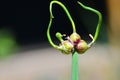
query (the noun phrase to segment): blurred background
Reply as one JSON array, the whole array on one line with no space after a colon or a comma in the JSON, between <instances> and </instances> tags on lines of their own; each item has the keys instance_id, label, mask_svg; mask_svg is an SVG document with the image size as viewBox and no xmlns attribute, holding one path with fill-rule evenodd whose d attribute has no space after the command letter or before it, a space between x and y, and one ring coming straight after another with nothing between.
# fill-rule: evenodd
<instances>
[{"instance_id":1,"label":"blurred background","mask_svg":"<svg viewBox=\"0 0 120 80\"><path fill-rule=\"evenodd\" d=\"M0 80L71 80L71 54L69 55L64 55L60 52L51 47L47 39L46 33L49 22L49 4L51 0L44 0L38 3L38 4L34 2L31 2L31 4L26 4L26 8L1 8L0 11L0 66ZM103 21L98 39L94 46L84 54L83 55L79 55L79 76L80 80L120 80L120 75L119 77L120 71L120 41L120 35L119 37L120 31L120 4L119 6L120 1L118 0L83 0L78 0L81 2L86 5L98 10L102 13L103 17ZM77 30L77 32L81 35L82 39L86 40L88 42L92 41L88 35L90 34L94 35L98 19L97 15L89 11L87 11L82 8L77 4L77 0L58 0L61 1L67 7L75 23ZM64 34L70 35L72 33L72 29L71 24L68 19L65 13L61 7L55 4L53 6L53 14L55 18L54 17L53 23L51 29L51 36L53 41L57 44L60 42L56 39L55 34L56 32L60 32ZM30 8L30 6L34 7L38 7L36 8Z\"/></svg>"}]
</instances>

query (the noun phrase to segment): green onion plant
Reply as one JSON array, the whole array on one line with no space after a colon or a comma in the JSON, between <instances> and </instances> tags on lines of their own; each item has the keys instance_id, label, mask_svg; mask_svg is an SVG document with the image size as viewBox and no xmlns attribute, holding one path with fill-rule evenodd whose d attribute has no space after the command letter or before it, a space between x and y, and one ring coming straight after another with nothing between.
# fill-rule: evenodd
<instances>
[{"instance_id":1,"label":"green onion plant","mask_svg":"<svg viewBox=\"0 0 120 80\"><path fill-rule=\"evenodd\" d=\"M102 14L98 11L90 7L86 6L80 2L78 0L77 3L84 9L90 11L98 15L98 22L94 36L93 37L90 33L89 35L92 40L88 45L87 42L81 38L81 37L76 31L75 23L74 22L68 10L65 6L64 4L57 0L54 0L50 2L49 11L50 9L50 19L47 31L47 36L48 40L51 45L51 46L60 51L64 54L72 54L72 80L79 80L78 71L79 71L78 68L78 54L84 54L96 41L98 37L100 29L102 22ZM65 34L61 34L60 32L56 32L56 36L57 38L60 42L60 44L58 45L54 44L51 38L50 34L50 30L52 23L52 22L54 18L52 11L52 8L53 4L57 4L63 9L66 14L68 18L71 23L72 29L73 29L73 33L69 36L66 37L66 40L63 39L63 36L65 36Z\"/></svg>"}]
</instances>

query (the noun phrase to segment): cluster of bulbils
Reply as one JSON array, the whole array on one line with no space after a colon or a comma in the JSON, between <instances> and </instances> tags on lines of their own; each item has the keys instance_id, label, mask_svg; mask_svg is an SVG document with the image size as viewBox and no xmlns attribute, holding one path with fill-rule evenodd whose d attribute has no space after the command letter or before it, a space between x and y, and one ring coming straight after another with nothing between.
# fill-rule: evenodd
<instances>
[{"instance_id":1,"label":"cluster of bulbils","mask_svg":"<svg viewBox=\"0 0 120 80\"><path fill-rule=\"evenodd\" d=\"M61 40L61 42L59 46L60 51L64 54L69 54L75 51L76 51L80 54L83 54L86 50L90 48L93 43L92 41L92 44L90 43L91 44L87 44L87 42L81 39L80 35L75 32L73 33L68 37L67 38L66 40ZM92 37L91 35L90 37Z\"/></svg>"},{"instance_id":2,"label":"cluster of bulbils","mask_svg":"<svg viewBox=\"0 0 120 80\"><path fill-rule=\"evenodd\" d=\"M56 0L52 0L54 1L51 1L50 6L50 21L48 27L47 33L47 37L51 45L55 48L61 51L62 53L67 54L73 53L77 51L79 54L82 54L91 47L96 40L98 36L100 29L102 21L102 16L100 12L92 8L88 7L84 5L78 1L78 4L83 8L86 10L92 11L93 12L97 14L99 18L96 30L94 37L90 34L91 35L89 35L92 40L88 45L87 42L82 39L81 39L80 35L76 33L76 30L74 22L72 19L71 14L70 16L69 12L65 6L60 2ZM60 42L59 46L54 44L51 39L50 32L50 28L52 24L52 20L54 17L52 13L52 5L55 3L61 6L65 12L69 19L72 25L73 31L73 33L68 37L64 40L63 38L64 34L63 36L62 34L58 32L56 33L56 37L60 40L61 44Z\"/></svg>"}]
</instances>

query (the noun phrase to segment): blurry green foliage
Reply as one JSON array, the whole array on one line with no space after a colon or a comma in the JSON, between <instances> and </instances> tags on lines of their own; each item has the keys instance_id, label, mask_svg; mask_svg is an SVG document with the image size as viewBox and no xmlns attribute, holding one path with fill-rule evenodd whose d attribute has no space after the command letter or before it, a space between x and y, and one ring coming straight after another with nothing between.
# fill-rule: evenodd
<instances>
[{"instance_id":1,"label":"blurry green foliage","mask_svg":"<svg viewBox=\"0 0 120 80\"><path fill-rule=\"evenodd\" d=\"M18 47L17 46L15 39L13 35L9 30L5 29L1 29L0 32L0 57L3 57L8 55L14 51L16 51L14 50Z\"/></svg>"}]
</instances>

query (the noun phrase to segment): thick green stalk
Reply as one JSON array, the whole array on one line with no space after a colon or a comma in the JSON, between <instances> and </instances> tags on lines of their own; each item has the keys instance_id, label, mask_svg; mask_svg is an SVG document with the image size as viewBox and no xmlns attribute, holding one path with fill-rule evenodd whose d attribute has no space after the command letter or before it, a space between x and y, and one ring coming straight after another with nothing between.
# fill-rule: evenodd
<instances>
[{"instance_id":1,"label":"thick green stalk","mask_svg":"<svg viewBox=\"0 0 120 80\"><path fill-rule=\"evenodd\" d=\"M76 51L72 53L72 80L78 80L79 76L78 78L78 71L79 73L78 68L78 53Z\"/></svg>"}]
</instances>

